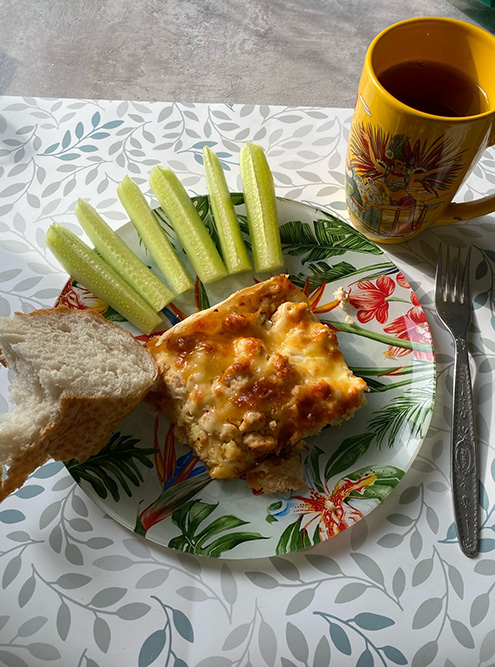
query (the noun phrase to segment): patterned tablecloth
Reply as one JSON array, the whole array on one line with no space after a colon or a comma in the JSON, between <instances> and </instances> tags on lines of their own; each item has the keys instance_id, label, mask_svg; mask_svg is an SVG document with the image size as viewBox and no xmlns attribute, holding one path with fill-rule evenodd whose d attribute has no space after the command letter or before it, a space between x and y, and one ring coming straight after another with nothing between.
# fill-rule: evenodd
<instances>
[{"instance_id":1,"label":"patterned tablecloth","mask_svg":"<svg viewBox=\"0 0 495 667\"><path fill-rule=\"evenodd\" d=\"M495 221L493 217L427 231L416 240L386 250L409 278L427 314L437 352L438 388L436 405L429 433L411 470L387 500L351 529L311 549L286 556L244 561L204 559L155 546L115 523L80 490L60 463L49 462L0 507L0 664L8 667L154 665L202 667L396 665L466 667L495 665L495 487L493 377L495 366ZM207 141L232 171L231 188L240 187L237 165L240 146L248 139L263 144L273 169L278 195L313 203L346 217L343 191L345 150L352 111L346 109L298 108L219 104L213 105L18 98L0 99L0 315L52 305L66 278L46 248L43 237L52 219L75 228L73 211L78 195L87 198L117 228L126 218L116 194L116 186L128 173L147 190L147 177L153 165L168 162L191 193L206 191L200 150ZM481 471L481 554L473 561L463 556L456 542L449 482L449 444L453 374L453 345L433 309L433 271L440 240L459 247L474 246L475 312L470 341ZM486 153L461 193L466 200L495 191L495 151ZM1 373L0 410L7 410L8 372Z\"/></svg>"}]
</instances>

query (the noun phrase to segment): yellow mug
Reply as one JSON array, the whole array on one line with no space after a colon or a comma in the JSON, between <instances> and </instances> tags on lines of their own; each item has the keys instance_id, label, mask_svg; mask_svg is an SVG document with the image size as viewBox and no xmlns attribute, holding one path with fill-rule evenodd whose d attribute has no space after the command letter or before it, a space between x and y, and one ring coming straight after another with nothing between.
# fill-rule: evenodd
<instances>
[{"instance_id":1,"label":"yellow mug","mask_svg":"<svg viewBox=\"0 0 495 667\"><path fill-rule=\"evenodd\" d=\"M369 238L380 243L395 243L408 240L430 226L470 219L495 211L495 195L464 203L452 203L455 194L487 146L495 143L495 37L476 26L448 18L426 17L407 20L388 27L375 38L368 49L357 95L346 160L346 203L352 223Z\"/></svg>"}]
</instances>

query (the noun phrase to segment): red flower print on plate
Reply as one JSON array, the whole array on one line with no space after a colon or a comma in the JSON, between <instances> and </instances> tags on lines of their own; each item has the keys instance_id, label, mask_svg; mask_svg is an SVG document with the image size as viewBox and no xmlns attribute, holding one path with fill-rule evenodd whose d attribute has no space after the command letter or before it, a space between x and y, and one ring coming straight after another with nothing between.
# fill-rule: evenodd
<instances>
[{"instance_id":1,"label":"red flower print on plate","mask_svg":"<svg viewBox=\"0 0 495 667\"><path fill-rule=\"evenodd\" d=\"M388 318L389 306L387 299L394 291L396 286L393 280L389 276L383 275L378 277L375 284L370 280L358 281L357 286L359 290L357 293L351 292L349 301L351 305L357 309L357 318L360 323L366 323L370 321L374 318L381 324L385 324Z\"/></svg>"},{"instance_id":2,"label":"red flower print on plate","mask_svg":"<svg viewBox=\"0 0 495 667\"><path fill-rule=\"evenodd\" d=\"M377 479L376 475L368 474L357 480L352 480L345 478L339 480L332 493L327 489L327 495L322 494L314 488L309 487L310 498L296 495L292 498L302 502L293 508L296 513L304 515L303 529L307 530L310 524L317 521L321 540L325 540L341 532L358 521L364 516L362 512L346 502L351 493L362 493L368 486L372 486Z\"/></svg>"},{"instance_id":3,"label":"red flower print on plate","mask_svg":"<svg viewBox=\"0 0 495 667\"><path fill-rule=\"evenodd\" d=\"M411 287L408 281L407 280L404 276L402 272L397 273L397 284L406 289L411 289Z\"/></svg>"},{"instance_id":4,"label":"red flower print on plate","mask_svg":"<svg viewBox=\"0 0 495 667\"><path fill-rule=\"evenodd\" d=\"M101 299L97 297L90 291L72 279L70 279L64 287L56 302L56 306L65 306L69 308L81 310L86 309L92 309L101 314L105 313L108 307L106 303Z\"/></svg>"},{"instance_id":5,"label":"red flower print on plate","mask_svg":"<svg viewBox=\"0 0 495 667\"><path fill-rule=\"evenodd\" d=\"M411 292L411 300L413 307L406 314L399 317L384 328L384 332L391 334L401 339L409 340L413 342L431 344L432 340L430 329L424 312L420 306L419 301L415 294ZM387 357L401 357L411 353L411 350L406 349L393 346L389 346L385 354ZM434 357L433 353L414 350L414 357L419 360L427 360L432 361Z\"/></svg>"}]
</instances>

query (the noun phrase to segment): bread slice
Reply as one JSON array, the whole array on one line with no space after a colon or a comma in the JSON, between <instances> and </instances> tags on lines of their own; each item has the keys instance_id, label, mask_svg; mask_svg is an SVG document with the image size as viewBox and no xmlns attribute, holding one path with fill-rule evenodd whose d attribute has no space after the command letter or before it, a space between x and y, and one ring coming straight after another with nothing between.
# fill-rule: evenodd
<instances>
[{"instance_id":1,"label":"bread slice","mask_svg":"<svg viewBox=\"0 0 495 667\"><path fill-rule=\"evenodd\" d=\"M108 441L112 432L123 419L127 417L152 386L157 370L151 355L128 332L91 310L72 310L65 307L51 308L26 314L17 313L11 318L0 318L0 346L4 363L17 374L10 387L11 400L16 405L11 412L0 416L0 465L8 465L8 475L2 483L0 474L0 501L23 484L29 474L51 457L56 460L76 459L83 461L100 450Z\"/></svg>"},{"instance_id":2,"label":"bread slice","mask_svg":"<svg viewBox=\"0 0 495 667\"><path fill-rule=\"evenodd\" d=\"M160 336L153 338L146 344L158 365L159 377L147 399L176 423L175 432L179 442L188 444L205 464L212 478L231 479L245 475L249 486L259 492L269 493L299 488L305 484L303 470L297 453L304 445L303 438L319 433L326 424L334 425L352 417L365 402L366 383L353 375L345 362L334 333L316 318L305 295L283 274L237 292L223 302L189 317Z\"/></svg>"}]
</instances>

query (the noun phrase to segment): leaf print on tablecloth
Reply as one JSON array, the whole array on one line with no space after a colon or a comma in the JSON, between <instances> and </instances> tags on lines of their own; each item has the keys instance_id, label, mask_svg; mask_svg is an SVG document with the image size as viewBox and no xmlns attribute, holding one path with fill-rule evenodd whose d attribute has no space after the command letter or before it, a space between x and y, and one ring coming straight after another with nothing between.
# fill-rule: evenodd
<instances>
[{"instance_id":1,"label":"leaf print on tablecloth","mask_svg":"<svg viewBox=\"0 0 495 667\"><path fill-rule=\"evenodd\" d=\"M168 578L169 574L169 570L165 569L155 569L143 575L136 583L136 589L142 589L151 588L155 589L162 585Z\"/></svg>"},{"instance_id":2,"label":"leaf print on tablecloth","mask_svg":"<svg viewBox=\"0 0 495 667\"><path fill-rule=\"evenodd\" d=\"M432 663L435 659L437 655L438 651L438 640L434 640L428 642L423 646L418 649L415 654L412 661L411 667L426 667Z\"/></svg>"},{"instance_id":3,"label":"leaf print on tablecloth","mask_svg":"<svg viewBox=\"0 0 495 667\"><path fill-rule=\"evenodd\" d=\"M5 590L15 579L19 573L21 568L22 562L21 556L17 555L12 558L8 563L5 568L2 577L2 589Z\"/></svg>"},{"instance_id":4,"label":"leaf print on tablecloth","mask_svg":"<svg viewBox=\"0 0 495 667\"><path fill-rule=\"evenodd\" d=\"M245 576L255 585L263 589L267 589L268 590L276 588L279 586L279 582L272 576L264 572L254 571L255 572L246 571Z\"/></svg>"},{"instance_id":5,"label":"leaf print on tablecloth","mask_svg":"<svg viewBox=\"0 0 495 667\"><path fill-rule=\"evenodd\" d=\"M222 650L225 651L231 650L236 648L244 642L248 635L251 625L250 623L245 623L240 625L235 628L229 633L222 646Z\"/></svg>"},{"instance_id":6,"label":"leaf print on tablecloth","mask_svg":"<svg viewBox=\"0 0 495 667\"><path fill-rule=\"evenodd\" d=\"M17 632L17 636L22 637L27 637L31 636L36 633L44 626L48 619L47 617L41 616L37 616L26 621L21 625Z\"/></svg>"},{"instance_id":7,"label":"leaf print on tablecloth","mask_svg":"<svg viewBox=\"0 0 495 667\"><path fill-rule=\"evenodd\" d=\"M57 660L61 657L60 653L57 648L51 645L46 643L37 642L28 645L26 647L31 654L41 660L52 661Z\"/></svg>"},{"instance_id":8,"label":"leaf print on tablecloth","mask_svg":"<svg viewBox=\"0 0 495 667\"><path fill-rule=\"evenodd\" d=\"M341 569L337 562L333 559L329 557L318 554L309 554L304 557L314 568L323 573L332 576L336 576L343 573Z\"/></svg>"},{"instance_id":9,"label":"leaf print on tablecloth","mask_svg":"<svg viewBox=\"0 0 495 667\"><path fill-rule=\"evenodd\" d=\"M475 598L471 606L469 619L471 627L475 627L484 620L489 610L490 602L490 597L488 593L482 593Z\"/></svg>"},{"instance_id":10,"label":"leaf print on tablecloth","mask_svg":"<svg viewBox=\"0 0 495 667\"><path fill-rule=\"evenodd\" d=\"M313 663L313 667L317 667L326 665L330 666L330 659L331 655L329 642L324 634L320 639L316 647L314 655Z\"/></svg>"},{"instance_id":11,"label":"leaf print on tablecloth","mask_svg":"<svg viewBox=\"0 0 495 667\"><path fill-rule=\"evenodd\" d=\"M86 575L78 573L67 573L60 576L54 583L57 587L58 586L64 590L71 590L79 588L89 583L93 579Z\"/></svg>"},{"instance_id":12,"label":"leaf print on tablecloth","mask_svg":"<svg viewBox=\"0 0 495 667\"><path fill-rule=\"evenodd\" d=\"M0 648L0 661L7 667L29 667L29 665L21 658L15 654L4 650Z\"/></svg>"},{"instance_id":13,"label":"leaf print on tablecloth","mask_svg":"<svg viewBox=\"0 0 495 667\"><path fill-rule=\"evenodd\" d=\"M233 661L223 656L213 656L201 660L195 667L230 667L233 665ZM178 667L184 667L181 663Z\"/></svg>"},{"instance_id":14,"label":"leaf print on tablecloth","mask_svg":"<svg viewBox=\"0 0 495 667\"><path fill-rule=\"evenodd\" d=\"M71 564L76 565L83 565L84 561L82 552L76 544L67 543L64 551L65 557Z\"/></svg>"},{"instance_id":15,"label":"leaf print on tablecloth","mask_svg":"<svg viewBox=\"0 0 495 667\"><path fill-rule=\"evenodd\" d=\"M275 667L277 652L277 638L273 628L265 621L261 619L259 627L258 640L258 645L263 658L268 667Z\"/></svg>"},{"instance_id":16,"label":"leaf print on tablecloth","mask_svg":"<svg viewBox=\"0 0 495 667\"><path fill-rule=\"evenodd\" d=\"M315 588L308 588L300 591L293 597L288 606L286 610L286 614L287 616L295 614L307 608L312 602L314 598L315 592Z\"/></svg>"},{"instance_id":17,"label":"leaf print on tablecloth","mask_svg":"<svg viewBox=\"0 0 495 667\"><path fill-rule=\"evenodd\" d=\"M183 612L164 603L157 597L153 595L151 598L157 601L161 607L164 613L166 618L164 627L154 631L147 638L142 645L139 653L138 662L138 667L147 667L166 651L166 656L163 656L165 664L169 662L171 657L174 656L174 664L186 664L177 655L173 648L173 638L172 625L181 637L192 643L194 640L194 632L189 620Z\"/></svg>"},{"instance_id":18,"label":"leaf print on tablecloth","mask_svg":"<svg viewBox=\"0 0 495 667\"><path fill-rule=\"evenodd\" d=\"M286 638L288 647L295 659L305 664L307 664L309 653L309 649L307 641L303 633L295 624L288 622L286 628Z\"/></svg>"},{"instance_id":19,"label":"leaf print on tablecloth","mask_svg":"<svg viewBox=\"0 0 495 667\"><path fill-rule=\"evenodd\" d=\"M367 612L361 612L352 619L355 624L362 629L367 630L372 630L374 631L383 629L389 627L395 623L393 620L388 617L379 614Z\"/></svg>"},{"instance_id":20,"label":"leaf print on tablecloth","mask_svg":"<svg viewBox=\"0 0 495 667\"><path fill-rule=\"evenodd\" d=\"M232 606L236 602L238 595L238 587L236 581L236 579L228 565L225 562L222 566L221 571L220 581L222 593L226 601Z\"/></svg>"},{"instance_id":21,"label":"leaf print on tablecloth","mask_svg":"<svg viewBox=\"0 0 495 667\"><path fill-rule=\"evenodd\" d=\"M383 652L385 656L395 664L400 665L406 665L408 662L406 658L402 652L395 647L387 645L382 647ZM447 664L444 666L447 667Z\"/></svg>"},{"instance_id":22,"label":"leaf print on tablecloth","mask_svg":"<svg viewBox=\"0 0 495 667\"><path fill-rule=\"evenodd\" d=\"M36 587L36 581L34 575L31 575L25 582L22 586L19 592L18 599L18 603L21 608L25 606L29 601L33 595Z\"/></svg>"},{"instance_id":23,"label":"leaf print on tablecloth","mask_svg":"<svg viewBox=\"0 0 495 667\"><path fill-rule=\"evenodd\" d=\"M347 634L344 629L337 624L329 621L329 631L330 637L334 645L339 651L345 655L351 655L352 651L350 643Z\"/></svg>"},{"instance_id":24,"label":"leaf print on tablecloth","mask_svg":"<svg viewBox=\"0 0 495 667\"><path fill-rule=\"evenodd\" d=\"M298 569L290 560L277 557L277 556L270 557L270 561L273 566L282 576L290 581L300 581L300 574Z\"/></svg>"},{"instance_id":25,"label":"leaf print on tablecloth","mask_svg":"<svg viewBox=\"0 0 495 667\"><path fill-rule=\"evenodd\" d=\"M93 566L94 566L107 571L121 571L127 569L133 565L134 561L126 556L116 555L107 555L109 556L104 556L93 561Z\"/></svg>"},{"instance_id":26,"label":"leaf print on tablecloth","mask_svg":"<svg viewBox=\"0 0 495 667\"><path fill-rule=\"evenodd\" d=\"M195 586L185 586L177 589L177 594L184 599L186 599L195 602L200 602L205 601L209 599L207 593L200 588Z\"/></svg>"},{"instance_id":27,"label":"leaf print on tablecloth","mask_svg":"<svg viewBox=\"0 0 495 667\"><path fill-rule=\"evenodd\" d=\"M102 618L100 616L96 616L94 620L93 627L93 636L96 643L98 647L103 653L107 653L110 644L111 638L111 632L110 627L106 621Z\"/></svg>"},{"instance_id":28,"label":"leaf print on tablecloth","mask_svg":"<svg viewBox=\"0 0 495 667\"><path fill-rule=\"evenodd\" d=\"M422 602L418 608L414 616L412 626L413 629L420 629L425 627L434 621L438 616L442 610L443 606L443 600L438 597L432 597Z\"/></svg>"},{"instance_id":29,"label":"leaf print on tablecloth","mask_svg":"<svg viewBox=\"0 0 495 667\"><path fill-rule=\"evenodd\" d=\"M71 614L70 609L67 604L62 600L58 609L56 619L56 623L57 631L62 641L65 641L67 637L70 630L71 624Z\"/></svg>"},{"instance_id":30,"label":"leaf print on tablecloth","mask_svg":"<svg viewBox=\"0 0 495 667\"><path fill-rule=\"evenodd\" d=\"M339 652L348 656L354 655L355 665L366 667L374 665L376 658L381 664L386 665L384 656L396 664L402 665L407 664L407 660L400 650L388 645L384 646L377 645L364 631L373 632L382 630L395 624L394 620L388 617L370 612L361 612L353 618L345 620L326 612L315 611L314 614L321 617L328 623L330 639Z\"/></svg>"},{"instance_id":31,"label":"leaf print on tablecloth","mask_svg":"<svg viewBox=\"0 0 495 667\"><path fill-rule=\"evenodd\" d=\"M481 644L479 654L481 662L485 662L492 658L495 654L495 629L491 629L486 635L483 640Z\"/></svg>"},{"instance_id":32,"label":"leaf print on tablecloth","mask_svg":"<svg viewBox=\"0 0 495 667\"><path fill-rule=\"evenodd\" d=\"M413 570L412 581L413 588L422 584L428 579L431 574L433 570L434 557L432 555L430 558L424 559L418 562Z\"/></svg>"},{"instance_id":33,"label":"leaf print on tablecloth","mask_svg":"<svg viewBox=\"0 0 495 667\"><path fill-rule=\"evenodd\" d=\"M358 582L352 582L345 585L342 588L337 594L335 598L335 603L340 604L349 602L356 599L365 593L368 588L368 585Z\"/></svg>"},{"instance_id":34,"label":"leaf print on tablecloth","mask_svg":"<svg viewBox=\"0 0 495 667\"><path fill-rule=\"evenodd\" d=\"M139 602L135 602L124 605L118 609L117 608L116 615L123 620L135 620L140 618L147 614L151 609L150 605Z\"/></svg>"},{"instance_id":35,"label":"leaf print on tablecloth","mask_svg":"<svg viewBox=\"0 0 495 667\"><path fill-rule=\"evenodd\" d=\"M384 586L384 575L379 565L370 557L365 554L356 552L350 554L354 561L366 576L380 585Z\"/></svg>"},{"instance_id":36,"label":"leaf print on tablecloth","mask_svg":"<svg viewBox=\"0 0 495 667\"><path fill-rule=\"evenodd\" d=\"M91 123L92 127L85 134L85 129L82 122L78 121L73 130L74 138L70 129L66 130L61 140L48 146L43 152L38 154L41 157L55 157L61 160L68 161L74 160L78 158L83 154L97 151L98 147L87 140L98 141L110 137L110 133L101 130L114 129L123 124L124 120L116 120L110 121L98 127L102 117L98 111L91 117ZM68 151L80 151L80 153L74 152Z\"/></svg>"},{"instance_id":37,"label":"leaf print on tablecloth","mask_svg":"<svg viewBox=\"0 0 495 667\"><path fill-rule=\"evenodd\" d=\"M460 644L464 647L472 650L475 646L473 637L471 631L461 622L455 619L450 619L450 623L452 631L455 637Z\"/></svg>"}]
</instances>

